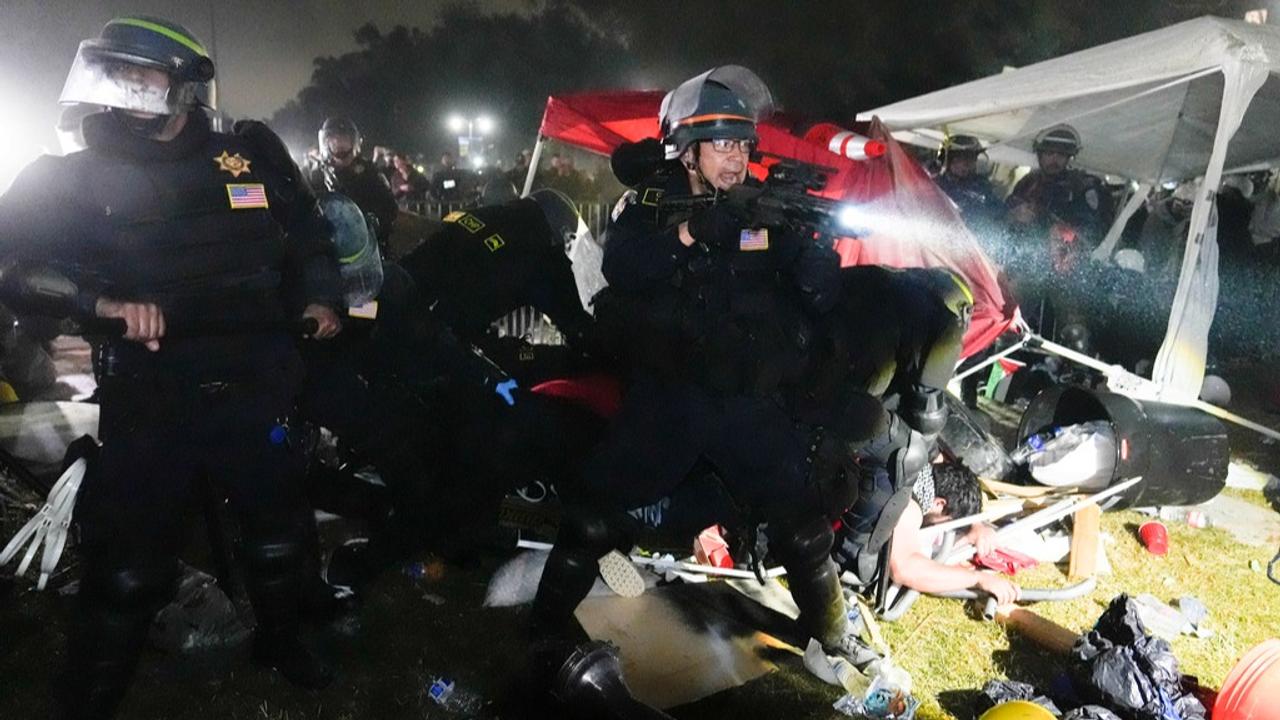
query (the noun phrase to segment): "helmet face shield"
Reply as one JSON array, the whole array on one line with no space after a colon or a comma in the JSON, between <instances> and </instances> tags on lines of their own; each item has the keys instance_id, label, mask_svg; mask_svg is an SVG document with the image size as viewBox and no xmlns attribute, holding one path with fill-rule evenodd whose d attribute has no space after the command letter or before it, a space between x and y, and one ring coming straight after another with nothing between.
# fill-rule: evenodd
<instances>
[{"instance_id":1,"label":"helmet face shield","mask_svg":"<svg viewBox=\"0 0 1280 720\"><path fill-rule=\"evenodd\" d=\"M322 158L326 162L334 160L345 161L353 158L360 153L362 139L358 129L353 122L344 118L331 118L326 120L317 135L318 148Z\"/></svg>"},{"instance_id":2,"label":"helmet face shield","mask_svg":"<svg viewBox=\"0 0 1280 720\"><path fill-rule=\"evenodd\" d=\"M59 100L61 104L88 104L156 115L174 115L189 109L194 103L194 87L188 83L175 84L166 69L149 60L116 52L104 52L89 42L82 43L73 63Z\"/></svg>"}]
</instances>

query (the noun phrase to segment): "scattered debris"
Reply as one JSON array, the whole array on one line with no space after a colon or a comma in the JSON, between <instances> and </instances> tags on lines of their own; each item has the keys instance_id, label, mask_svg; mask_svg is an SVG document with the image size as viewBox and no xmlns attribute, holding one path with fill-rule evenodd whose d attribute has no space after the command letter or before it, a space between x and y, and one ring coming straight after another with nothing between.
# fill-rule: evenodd
<instances>
[{"instance_id":1,"label":"scattered debris","mask_svg":"<svg viewBox=\"0 0 1280 720\"><path fill-rule=\"evenodd\" d=\"M1090 632L1081 637L1073 649L1072 675L1076 692L1088 701L1106 706L1128 720L1164 720L1168 718L1187 720L1204 720L1207 711L1196 698L1183 690L1177 660L1166 640L1148 635L1139 612L1139 604L1122 593L1114 599Z\"/></svg>"},{"instance_id":2,"label":"scattered debris","mask_svg":"<svg viewBox=\"0 0 1280 720\"><path fill-rule=\"evenodd\" d=\"M1162 556L1168 553L1168 531L1165 525L1156 519L1142 524L1138 529L1138 535L1144 547L1152 554Z\"/></svg>"},{"instance_id":3,"label":"scattered debris","mask_svg":"<svg viewBox=\"0 0 1280 720\"><path fill-rule=\"evenodd\" d=\"M846 716L869 718L873 720L912 720L920 703L910 694L909 690L905 690L890 676L878 673L871 681L863 695L845 694L832 705L836 711Z\"/></svg>"},{"instance_id":4,"label":"scattered debris","mask_svg":"<svg viewBox=\"0 0 1280 720\"><path fill-rule=\"evenodd\" d=\"M406 564L402 570L404 574L414 581L423 582L436 582L444 578L445 572L444 563L438 559L431 559L424 561L416 561Z\"/></svg>"},{"instance_id":5,"label":"scattered debris","mask_svg":"<svg viewBox=\"0 0 1280 720\"><path fill-rule=\"evenodd\" d=\"M1012 700L1019 700L1032 702L1043 707L1055 716L1060 716L1062 713L1053 701L1033 686L1027 683L1010 680L993 680L986 683L975 702L975 715L981 715L992 708Z\"/></svg>"},{"instance_id":6,"label":"scattered debris","mask_svg":"<svg viewBox=\"0 0 1280 720\"><path fill-rule=\"evenodd\" d=\"M870 680L856 669L848 660L842 657L826 655L820 642L811 637L804 653L803 660L806 669L817 678L828 684L841 687L850 695L863 694L869 686Z\"/></svg>"},{"instance_id":7,"label":"scattered debris","mask_svg":"<svg viewBox=\"0 0 1280 720\"><path fill-rule=\"evenodd\" d=\"M454 681L441 677L437 677L425 688L425 696L437 706L454 714L466 717L474 717L482 707L487 704L481 697L465 691L457 687Z\"/></svg>"},{"instance_id":8,"label":"scattered debris","mask_svg":"<svg viewBox=\"0 0 1280 720\"><path fill-rule=\"evenodd\" d=\"M627 556L615 550L599 559L600 574L607 586L619 596L630 598L637 597L643 593L646 587L645 580L638 569Z\"/></svg>"},{"instance_id":9,"label":"scattered debris","mask_svg":"<svg viewBox=\"0 0 1280 720\"><path fill-rule=\"evenodd\" d=\"M1012 576L1021 570L1035 567L1039 564L1035 558L1014 550L1003 548L996 548L986 556L977 556L972 560L976 566L998 571L1004 574Z\"/></svg>"},{"instance_id":10,"label":"scattered debris","mask_svg":"<svg viewBox=\"0 0 1280 720\"><path fill-rule=\"evenodd\" d=\"M234 605L219 587L215 578L188 566L184 566L184 573L174 600L158 612L152 624L149 636L153 645L169 653L184 654L235 647L248 641L251 632L241 621Z\"/></svg>"}]
</instances>

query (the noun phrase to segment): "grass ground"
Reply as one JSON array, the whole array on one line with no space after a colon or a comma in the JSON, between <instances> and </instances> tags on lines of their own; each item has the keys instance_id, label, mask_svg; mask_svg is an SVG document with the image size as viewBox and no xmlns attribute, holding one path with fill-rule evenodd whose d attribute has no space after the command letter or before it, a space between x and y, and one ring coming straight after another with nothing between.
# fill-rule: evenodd
<instances>
[{"instance_id":1,"label":"grass ground","mask_svg":"<svg viewBox=\"0 0 1280 720\"><path fill-rule=\"evenodd\" d=\"M245 648L224 657L195 660L149 652L125 707L124 718L275 720L388 718L523 717L522 708L498 704L525 658L521 611L480 608L485 586L499 557L488 556L474 566L449 568L440 580L423 584L398 576L387 577L373 588L353 625L322 635L339 670L339 682L322 692L301 692L248 662ZM1244 546L1220 529L1199 530L1170 522L1170 554L1161 558L1147 554L1133 532L1145 516L1122 511L1103 516L1102 529L1114 539L1107 547L1113 571L1088 598L1034 607L1036 612L1074 631L1086 630L1117 593L1149 593L1167 602L1186 594L1196 595L1210 610L1211 639L1179 638L1172 644L1185 672L1199 677L1206 686L1217 687L1238 657L1255 644L1280 632L1280 589L1253 565L1265 567L1276 548ZM960 602L924 598L898 623L883 626L898 661L913 675L923 720L972 717L973 694L988 680L1007 677L1045 685L1063 669L1063 662L993 624L969 618ZM69 597L29 592L25 581L11 582L0 574L0 718L44 717L49 680L62 661L61 646ZM797 659L783 658L778 672L671 712L678 718L831 718L839 691L812 678ZM1233 456L1280 475L1280 445L1266 443L1252 433L1230 429ZM435 675L448 676L475 699L465 712L444 711L424 698L425 687ZM1041 566L1018 577L1027 586L1057 586L1066 582L1061 569ZM7 537L25 516L13 510L0 514L0 537ZM1261 492L1227 490L1241 498L1269 508ZM1246 416L1269 419L1245 407Z\"/></svg>"},{"instance_id":2,"label":"grass ground","mask_svg":"<svg viewBox=\"0 0 1280 720\"><path fill-rule=\"evenodd\" d=\"M1210 610L1210 626L1216 634L1207 640L1184 636L1171 643L1185 673L1199 677L1206 686L1217 687L1238 658L1252 646L1280 632L1280 589L1250 564L1259 562L1264 568L1276 549L1243 546L1221 529L1194 529L1180 523L1170 523L1170 552L1162 558L1149 554L1136 539L1136 526L1148 518L1133 512L1105 514L1102 527L1115 541L1107 546L1113 572L1101 578L1097 589L1091 596L1068 602L1035 605L1037 613L1075 631L1086 631L1115 595L1149 593L1169 603L1186 594L1199 598ZM1046 686L1063 668L1061 661L1007 634L1000 626L968 619L959 603L928 598L921 600L904 621L886 628L886 637L913 676L922 704L922 718L968 717L967 696L956 690L979 688L985 681L1002 676ZM1064 571L1054 567L1041 567L1019 574L1018 581L1028 586L1055 586L1065 583ZM1264 504L1261 492L1239 493Z\"/></svg>"}]
</instances>

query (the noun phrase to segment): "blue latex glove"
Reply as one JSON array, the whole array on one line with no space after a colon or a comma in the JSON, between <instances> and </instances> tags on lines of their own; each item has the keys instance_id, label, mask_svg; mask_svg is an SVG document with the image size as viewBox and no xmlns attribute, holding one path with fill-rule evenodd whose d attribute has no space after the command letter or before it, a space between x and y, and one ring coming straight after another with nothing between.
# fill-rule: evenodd
<instances>
[{"instance_id":1,"label":"blue latex glove","mask_svg":"<svg viewBox=\"0 0 1280 720\"><path fill-rule=\"evenodd\" d=\"M518 387L516 379L509 379L495 385L494 392L498 395L505 401L508 406L514 406L516 402L514 392Z\"/></svg>"}]
</instances>

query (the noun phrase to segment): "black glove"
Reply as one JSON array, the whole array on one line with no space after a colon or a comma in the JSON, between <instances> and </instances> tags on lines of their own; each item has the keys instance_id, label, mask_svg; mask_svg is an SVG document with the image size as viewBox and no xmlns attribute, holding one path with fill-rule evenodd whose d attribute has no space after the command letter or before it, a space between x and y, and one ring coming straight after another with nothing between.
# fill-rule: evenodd
<instances>
[{"instance_id":1,"label":"black glove","mask_svg":"<svg viewBox=\"0 0 1280 720\"><path fill-rule=\"evenodd\" d=\"M696 240L709 246L732 250L737 249L740 243L741 232L745 225L745 220L739 208L726 203L717 203L694 214L688 222L688 232Z\"/></svg>"}]
</instances>

